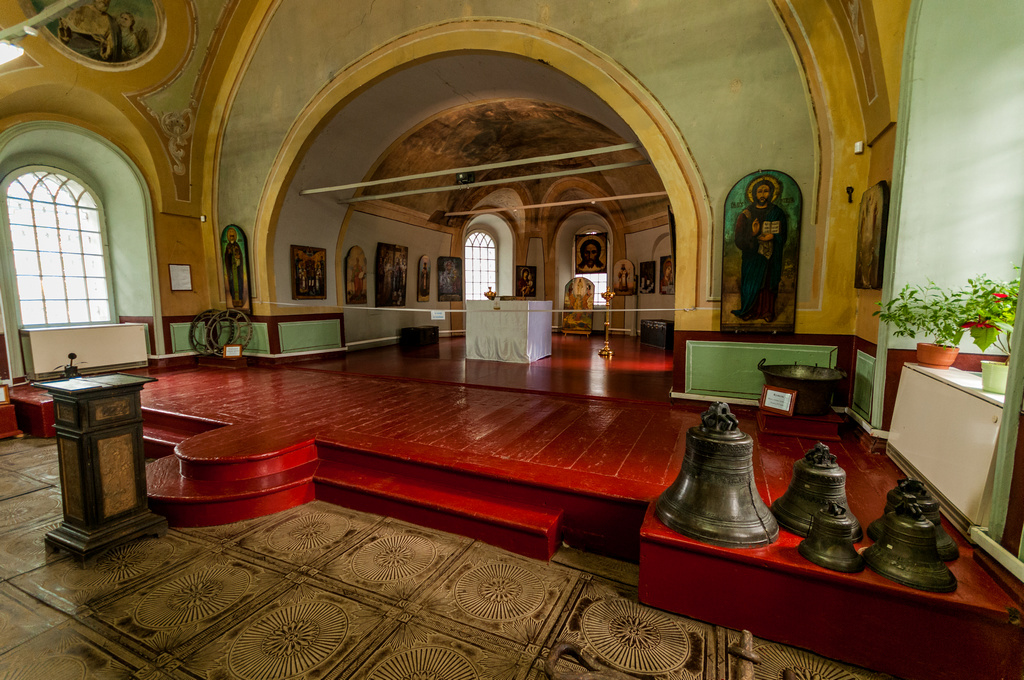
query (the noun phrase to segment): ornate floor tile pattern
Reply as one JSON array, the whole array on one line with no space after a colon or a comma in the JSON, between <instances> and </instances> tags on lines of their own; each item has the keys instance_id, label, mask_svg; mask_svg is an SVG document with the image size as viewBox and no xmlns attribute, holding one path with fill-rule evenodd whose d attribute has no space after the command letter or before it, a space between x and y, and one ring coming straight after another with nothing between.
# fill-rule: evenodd
<instances>
[{"instance_id":1,"label":"ornate floor tile pattern","mask_svg":"<svg viewBox=\"0 0 1024 680\"><path fill-rule=\"evenodd\" d=\"M52 487L53 485L18 473L10 470L3 470L0 474L0 500L7 499L23 495L31 492Z\"/></svg>"},{"instance_id":2,"label":"ornate floor tile pattern","mask_svg":"<svg viewBox=\"0 0 1024 680\"><path fill-rule=\"evenodd\" d=\"M450 564L474 542L470 539L417 526L385 517L371 527L358 543L346 550L328 555L320 566L322 577L378 594L394 602L411 600L417 591L436 580L450 568Z\"/></svg>"},{"instance_id":3,"label":"ornate floor tile pattern","mask_svg":"<svg viewBox=\"0 0 1024 680\"><path fill-rule=\"evenodd\" d=\"M49 629L68 620L64 615L34 599L7 583L0 583L0 655L8 651Z\"/></svg>"},{"instance_id":4,"label":"ornate floor tile pattern","mask_svg":"<svg viewBox=\"0 0 1024 680\"><path fill-rule=\"evenodd\" d=\"M735 680L726 650L738 633L642 606L636 599L636 567L565 549L549 563L524 558L469 539L319 502L236 524L170 531L164 539L143 539L113 549L82 566L62 553L46 554L42 537L63 518L52 467L56 455L52 440L0 440L0 679L133 678L149 680L272 680L294 678L338 680L545 680L544 661L558 641L574 642L615 668L649 680ZM895 680L887 676L840 664L798 649L756 640L763 661L755 670L758 680L780 680L787 670L797 680ZM4 500L4 480L10 489L38 483L40 488ZM557 670L578 672L584 669L563 658Z\"/></svg>"},{"instance_id":5,"label":"ornate floor tile pattern","mask_svg":"<svg viewBox=\"0 0 1024 680\"><path fill-rule=\"evenodd\" d=\"M162 539L147 538L135 541L111 549L92 560L84 568L76 559L66 559L51 563L12 579L14 585L65 613L74 614L82 612L105 596L138 586L171 571L179 569L187 562L205 553L201 545L171 534Z\"/></svg>"}]
</instances>

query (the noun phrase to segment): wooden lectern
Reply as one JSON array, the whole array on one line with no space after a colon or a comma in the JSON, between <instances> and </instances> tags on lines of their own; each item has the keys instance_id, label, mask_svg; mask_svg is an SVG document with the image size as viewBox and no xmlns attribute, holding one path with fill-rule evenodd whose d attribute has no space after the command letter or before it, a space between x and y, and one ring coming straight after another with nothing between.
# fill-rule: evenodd
<instances>
[{"instance_id":1,"label":"wooden lectern","mask_svg":"<svg viewBox=\"0 0 1024 680\"><path fill-rule=\"evenodd\" d=\"M148 510L140 390L155 378L122 374L69 378L36 384L50 391L53 399L64 517L62 524L44 537L47 550L65 549L83 561L110 548L146 535L163 536L167 530L167 520Z\"/></svg>"}]
</instances>

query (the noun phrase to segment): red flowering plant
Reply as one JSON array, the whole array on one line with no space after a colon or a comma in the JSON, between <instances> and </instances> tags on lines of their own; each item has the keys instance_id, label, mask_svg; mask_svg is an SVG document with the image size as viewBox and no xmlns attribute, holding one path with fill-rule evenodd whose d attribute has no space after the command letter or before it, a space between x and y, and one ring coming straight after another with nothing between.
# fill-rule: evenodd
<instances>
[{"instance_id":1,"label":"red flowering plant","mask_svg":"<svg viewBox=\"0 0 1024 680\"><path fill-rule=\"evenodd\" d=\"M1011 334L1013 330L1020 286L1020 278L1010 281L996 281L984 274L968 280L968 286L961 291L968 320L961 325L971 336L975 345L983 351L993 346L1009 360Z\"/></svg>"}]
</instances>

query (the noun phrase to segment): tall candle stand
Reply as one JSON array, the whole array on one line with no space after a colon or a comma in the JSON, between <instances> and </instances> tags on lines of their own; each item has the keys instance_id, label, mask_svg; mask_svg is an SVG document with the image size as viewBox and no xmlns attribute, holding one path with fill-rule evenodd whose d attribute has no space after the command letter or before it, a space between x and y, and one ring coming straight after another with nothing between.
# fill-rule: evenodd
<instances>
[{"instance_id":1,"label":"tall candle stand","mask_svg":"<svg viewBox=\"0 0 1024 680\"><path fill-rule=\"evenodd\" d=\"M606 358L612 358L613 352L609 346L610 320L611 306L611 301L616 294L611 290L606 290L600 295L606 302L605 320L604 324L605 330L605 340L603 348L598 352L599 356Z\"/></svg>"}]
</instances>

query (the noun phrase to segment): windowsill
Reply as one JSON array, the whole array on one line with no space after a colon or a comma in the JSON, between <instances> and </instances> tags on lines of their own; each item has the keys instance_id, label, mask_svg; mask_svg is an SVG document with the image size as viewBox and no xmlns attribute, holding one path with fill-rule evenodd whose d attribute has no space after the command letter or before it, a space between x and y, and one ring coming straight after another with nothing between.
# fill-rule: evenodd
<instances>
[{"instance_id":1,"label":"windowsill","mask_svg":"<svg viewBox=\"0 0 1024 680\"><path fill-rule=\"evenodd\" d=\"M102 322L93 324L77 324L27 327L19 329L19 333L24 334L51 331L58 331L88 329L134 325L141 326L145 326L146 324L131 322L124 323Z\"/></svg>"},{"instance_id":2,"label":"windowsill","mask_svg":"<svg viewBox=\"0 0 1024 680\"><path fill-rule=\"evenodd\" d=\"M953 368L943 370L929 368L915 364L906 364L907 367L931 378L956 388L962 391L1002 407L1005 402L1005 395L983 391L981 374L977 372L964 371Z\"/></svg>"}]
</instances>

